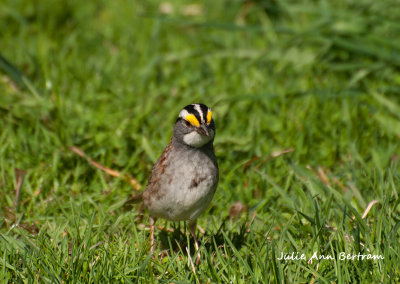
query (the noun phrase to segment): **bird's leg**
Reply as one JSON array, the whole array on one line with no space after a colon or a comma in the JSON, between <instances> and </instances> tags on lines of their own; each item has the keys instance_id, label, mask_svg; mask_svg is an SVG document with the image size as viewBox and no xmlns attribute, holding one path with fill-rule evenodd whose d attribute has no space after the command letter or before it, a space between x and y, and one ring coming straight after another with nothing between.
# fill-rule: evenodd
<instances>
[{"instance_id":1,"label":"bird's leg","mask_svg":"<svg viewBox=\"0 0 400 284\"><path fill-rule=\"evenodd\" d=\"M196 261L196 265L198 265L200 260L200 256L199 247L196 235L197 220L195 220L195 221L189 224L188 225L190 233L191 234L193 238L195 243L194 242L195 249L197 253Z\"/></svg>"},{"instance_id":2,"label":"bird's leg","mask_svg":"<svg viewBox=\"0 0 400 284\"><path fill-rule=\"evenodd\" d=\"M154 229L156 220L157 219L150 216L149 218L150 224L150 250L153 254L154 248Z\"/></svg>"}]
</instances>

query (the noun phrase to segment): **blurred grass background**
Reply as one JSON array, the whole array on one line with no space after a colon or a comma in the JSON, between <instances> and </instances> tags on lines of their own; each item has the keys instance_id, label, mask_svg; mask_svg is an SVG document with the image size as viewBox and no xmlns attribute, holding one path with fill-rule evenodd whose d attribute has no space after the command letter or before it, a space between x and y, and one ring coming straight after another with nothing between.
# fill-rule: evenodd
<instances>
[{"instance_id":1,"label":"blurred grass background","mask_svg":"<svg viewBox=\"0 0 400 284\"><path fill-rule=\"evenodd\" d=\"M345 0L335 1L244 0L218 1L50 1L0 0L0 278L7 282L194 282L245 282L392 283L400 281L399 205L400 67L400 13L398 1ZM152 259L149 249L147 213L137 206L127 211L122 204L134 190L125 180L108 176L71 151L70 146L79 147L91 158L106 166L136 178L144 187L151 167L171 137L173 124L181 108L192 102L202 102L212 107L217 129L215 146L220 168L220 183L211 207L198 221L205 233L199 233L203 261L193 267L185 248L188 240L175 224L165 224L176 232L158 231L156 258ZM315 253L334 256L336 260L304 261L278 261L281 253L301 252L310 257ZM339 252L383 255L385 260L343 261L338 259ZM16 189L23 175L23 180L17 204ZM364 214L369 203L375 200L375 204Z\"/></svg>"}]
</instances>

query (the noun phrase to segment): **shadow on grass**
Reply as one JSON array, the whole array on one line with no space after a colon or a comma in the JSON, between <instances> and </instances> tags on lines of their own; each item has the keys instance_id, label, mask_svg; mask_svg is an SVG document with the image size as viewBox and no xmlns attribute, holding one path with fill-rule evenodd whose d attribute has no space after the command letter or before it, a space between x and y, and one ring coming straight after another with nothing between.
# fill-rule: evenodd
<instances>
[{"instance_id":1,"label":"shadow on grass","mask_svg":"<svg viewBox=\"0 0 400 284\"><path fill-rule=\"evenodd\" d=\"M204 247L208 251L212 251L225 245L230 245L227 241L228 238L238 251L245 243L248 232L248 228L246 222L242 223L239 231L234 231L225 229L228 218L226 218L222 223L216 234L210 234L206 232L203 234L197 232L199 247ZM175 254L181 250L186 255L186 248L189 240L190 248L191 253L195 251L194 240L186 228L180 224L173 224L174 232L164 229L159 231L156 237L159 239L160 249L167 251L171 255L171 248Z\"/></svg>"}]
</instances>

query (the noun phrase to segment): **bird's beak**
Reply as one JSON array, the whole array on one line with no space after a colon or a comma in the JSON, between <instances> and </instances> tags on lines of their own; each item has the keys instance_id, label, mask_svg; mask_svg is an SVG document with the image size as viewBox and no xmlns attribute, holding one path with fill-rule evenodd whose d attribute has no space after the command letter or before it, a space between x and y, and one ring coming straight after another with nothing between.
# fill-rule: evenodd
<instances>
[{"instance_id":1,"label":"bird's beak","mask_svg":"<svg viewBox=\"0 0 400 284\"><path fill-rule=\"evenodd\" d=\"M207 126L205 124L201 124L197 130L198 133L206 136L209 136L209 132Z\"/></svg>"}]
</instances>

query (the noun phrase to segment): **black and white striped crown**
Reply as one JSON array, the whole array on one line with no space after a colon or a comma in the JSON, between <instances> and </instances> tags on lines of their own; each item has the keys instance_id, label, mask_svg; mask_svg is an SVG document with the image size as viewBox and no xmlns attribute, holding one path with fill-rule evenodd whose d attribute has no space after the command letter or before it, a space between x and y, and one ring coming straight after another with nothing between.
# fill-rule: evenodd
<instances>
[{"instance_id":1,"label":"black and white striped crown","mask_svg":"<svg viewBox=\"0 0 400 284\"><path fill-rule=\"evenodd\" d=\"M184 119L189 122L193 125L197 127L198 127L202 124L207 124L208 126L211 122L212 118L212 112L210 108L203 104L198 103L196 104L192 104L185 106L182 110L179 115L179 119L180 118Z\"/></svg>"}]
</instances>

